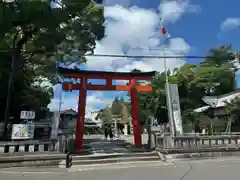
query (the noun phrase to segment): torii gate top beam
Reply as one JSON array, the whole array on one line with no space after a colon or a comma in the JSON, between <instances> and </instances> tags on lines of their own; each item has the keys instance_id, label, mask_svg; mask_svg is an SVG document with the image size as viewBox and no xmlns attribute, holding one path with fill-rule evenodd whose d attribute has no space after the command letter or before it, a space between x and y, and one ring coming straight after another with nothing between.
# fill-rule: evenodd
<instances>
[{"instance_id":1,"label":"torii gate top beam","mask_svg":"<svg viewBox=\"0 0 240 180\"><path fill-rule=\"evenodd\" d=\"M81 79L83 78L88 80L91 79L103 79L107 80L105 85L97 84L92 84L87 82L86 85L83 85L82 82L78 83L63 83L63 88L65 91L78 90L79 90L81 86L85 86L87 90L92 90L113 91L129 91L134 87L139 92L148 92L152 91L152 86L148 85L138 85L136 84L136 80L140 80L151 81L153 76L155 75L155 71L149 72L133 72L129 73L125 72L115 72L93 71L87 71L75 69L71 69L59 67L58 69L60 75L66 78L74 78ZM113 85L112 79L113 80L126 80L130 81L129 84L125 85Z\"/></svg>"},{"instance_id":2,"label":"torii gate top beam","mask_svg":"<svg viewBox=\"0 0 240 180\"><path fill-rule=\"evenodd\" d=\"M114 72L96 71L91 71L75 69L71 69L60 67L58 67L58 71L60 75L66 78L75 78L80 79L84 77L84 78L91 79L103 79L122 80L130 80L134 78L136 80L142 80L151 81L153 76L155 75L156 71L146 72Z\"/></svg>"}]
</instances>

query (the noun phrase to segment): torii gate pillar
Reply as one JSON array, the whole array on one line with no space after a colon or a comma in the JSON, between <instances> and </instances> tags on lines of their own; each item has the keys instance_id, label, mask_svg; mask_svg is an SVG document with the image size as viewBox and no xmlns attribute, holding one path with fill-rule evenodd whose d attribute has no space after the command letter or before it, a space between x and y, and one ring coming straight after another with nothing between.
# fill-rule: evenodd
<instances>
[{"instance_id":1,"label":"torii gate pillar","mask_svg":"<svg viewBox=\"0 0 240 180\"><path fill-rule=\"evenodd\" d=\"M138 105L138 101L137 92L135 88L132 88L130 92L131 99L132 111L132 120L133 128L134 138L135 146L138 147L142 147L141 132L139 122L139 118ZM136 82L135 78L134 80L133 78L130 82L130 86L133 87L135 86Z\"/></svg>"},{"instance_id":2,"label":"torii gate pillar","mask_svg":"<svg viewBox=\"0 0 240 180\"><path fill-rule=\"evenodd\" d=\"M81 78L81 83L79 89L79 93L78 110L78 114L76 126L75 143L75 147L77 152L81 152L83 149L83 140L84 130L85 112L86 106L87 88L87 82L88 80L84 77Z\"/></svg>"}]
</instances>

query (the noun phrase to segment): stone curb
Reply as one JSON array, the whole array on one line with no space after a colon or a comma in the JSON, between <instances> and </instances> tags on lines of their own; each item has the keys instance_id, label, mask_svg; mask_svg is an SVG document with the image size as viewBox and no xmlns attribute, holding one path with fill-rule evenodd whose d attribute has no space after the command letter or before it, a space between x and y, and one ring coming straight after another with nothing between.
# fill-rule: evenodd
<instances>
[{"instance_id":1,"label":"stone curb","mask_svg":"<svg viewBox=\"0 0 240 180\"><path fill-rule=\"evenodd\" d=\"M130 162L147 161L158 161L160 160L158 156L150 156L148 157L124 157L118 158L102 159L85 160L80 160L78 161L74 160L73 162L73 166L76 165L84 165L101 164L117 163Z\"/></svg>"},{"instance_id":2,"label":"stone curb","mask_svg":"<svg viewBox=\"0 0 240 180\"><path fill-rule=\"evenodd\" d=\"M41 166L58 167L64 159L65 162L66 156L65 154L46 154L44 155L32 155L14 156L10 156L0 157L0 168L4 168L19 167L26 167L37 166Z\"/></svg>"},{"instance_id":3,"label":"stone curb","mask_svg":"<svg viewBox=\"0 0 240 180\"><path fill-rule=\"evenodd\" d=\"M161 160L166 162L167 161L172 160L170 161L179 160L199 160L212 158L225 157L239 157L240 155L240 151L236 151L234 152L208 152L194 153L190 153L172 154L168 154L158 153Z\"/></svg>"},{"instance_id":4,"label":"stone curb","mask_svg":"<svg viewBox=\"0 0 240 180\"><path fill-rule=\"evenodd\" d=\"M156 152L152 152L148 153L144 152L146 153L131 153L113 154L100 155L80 156L73 156L73 162L72 160L73 165L80 165L95 164L99 164L118 163L122 162L143 161L158 161L160 160L158 155Z\"/></svg>"}]
</instances>

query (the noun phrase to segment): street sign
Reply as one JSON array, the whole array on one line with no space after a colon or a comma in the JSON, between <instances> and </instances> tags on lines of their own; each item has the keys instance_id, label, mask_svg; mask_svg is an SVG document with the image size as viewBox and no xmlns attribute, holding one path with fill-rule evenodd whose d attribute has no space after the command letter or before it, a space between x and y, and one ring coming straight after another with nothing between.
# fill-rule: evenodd
<instances>
[{"instance_id":1,"label":"street sign","mask_svg":"<svg viewBox=\"0 0 240 180\"><path fill-rule=\"evenodd\" d=\"M21 111L20 118L21 119L35 119L35 112L33 111Z\"/></svg>"}]
</instances>

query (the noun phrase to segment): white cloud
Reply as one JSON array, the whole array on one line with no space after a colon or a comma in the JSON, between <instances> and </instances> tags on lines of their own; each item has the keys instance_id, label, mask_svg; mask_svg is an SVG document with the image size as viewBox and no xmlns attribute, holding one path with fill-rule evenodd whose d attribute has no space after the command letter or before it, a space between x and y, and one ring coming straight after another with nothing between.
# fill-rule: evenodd
<instances>
[{"instance_id":1,"label":"white cloud","mask_svg":"<svg viewBox=\"0 0 240 180\"><path fill-rule=\"evenodd\" d=\"M107 19L105 24L106 30L106 34L105 38L98 42L95 50L95 54L104 54L133 55L162 56L164 52L160 52L163 47L159 39L160 33L156 31L159 27L159 14L153 11L140 8L137 7L125 8L119 5L109 6L105 8L105 18ZM145 71L153 70L162 71L163 69L163 59L144 59L140 61L127 58L97 57L88 57L87 68L93 70L99 70L130 71L135 68ZM163 1L159 7L160 13L163 18L165 23L170 22L174 22L180 18L184 13L191 12L199 12L200 7L190 4L189 1ZM184 54L189 52L190 46L182 38L179 37L170 39L168 45L164 47L166 55L176 55L180 52ZM168 68L174 68L183 64L185 60L177 59L168 59Z\"/></svg>"},{"instance_id":2,"label":"white cloud","mask_svg":"<svg viewBox=\"0 0 240 180\"><path fill-rule=\"evenodd\" d=\"M132 0L104 0L104 6L110 6L118 4L122 6L123 7L127 7L131 4Z\"/></svg>"},{"instance_id":3,"label":"white cloud","mask_svg":"<svg viewBox=\"0 0 240 180\"><path fill-rule=\"evenodd\" d=\"M126 4L124 4L125 7L118 5L107 6L104 11L106 20L105 24L106 30L105 37L97 43L95 50L95 54L115 54L119 55L160 56L166 55L171 56L189 53L190 47L185 40L180 37L175 37L167 40L165 47L160 43L159 22L159 14L153 11L136 7L126 8ZM133 69L139 69L143 71L150 71L155 70L160 71L164 71L164 63L163 59L153 58L138 59L122 58L100 57L89 57L86 65L87 69L92 70L115 71L130 71ZM188 1L180 0L182 1L175 0L177 1L162 1L159 7L160 13L164 19L164 23L172 23L180 19L183 14L188 13L199 12L200 8L199 6L193 5ZM171 69L180 66L185 63L184 59L178 59L166 59L167 63L167 67ZM94 92L91 97L88 97L88 101L97 104L101 103L105 104L110 102L104 100L104 95L101 99L95 98ZM66 108L72 107L73 102L77 100L68 99L63 107ZM88 103L89 107L95 107L97 106L90 103ZM131 1L123 1L127 3ZM91 101L92 98L95 101ZM163 49L165 50L163 54Z\"/></svg>"},{"instance_id":4,"label":"white cloud","mask_svg":"<svg viewBox=\"0 0 240 180\"><path fill-rule=\"evenodd\" d=\"M225 32L233 30L238 28L239 26L240 28L240 16L239 18L235 17L228 17L230 18L226 18L222 23L220 27L221 31Z\"/></svg>"},{"instance_id":5,"label":"white cloud","mask_svg":"<svg viewBox=\"0 0 240 180\"><path fill-rule=\"evenodd\" d=\"M178 20L183 14L188 13L197 13L201 11L201 10L200 6L192 4L187 0L185 1L175 0L177 1L163 1L159 6L160 13L162 18L163 18L164 22L174 22Z\"/></svg>"},{"instance_id":6,"label":"white cloud","mask_svg":"<svg viewBox=\"0 0 240 180\"><path fill-rule=\"evenodd\" d=\"M104 97L104 93L102 92L96 92L89 95L88 93L86 104L87 108L86 109L86 115L89 117L96 116L96 113L92 113L95 109L95 107L103 107L110 103L112 99L108 99ZM77 111L79 97L78 95L64 96L65 92L62 96L62 99L61 110L72 109ZM57 97L53 99L49 105L49 108L54 111L58 111L59 103L60 103L60 99L61 98Z\"/></svg>"}]
</instances>

